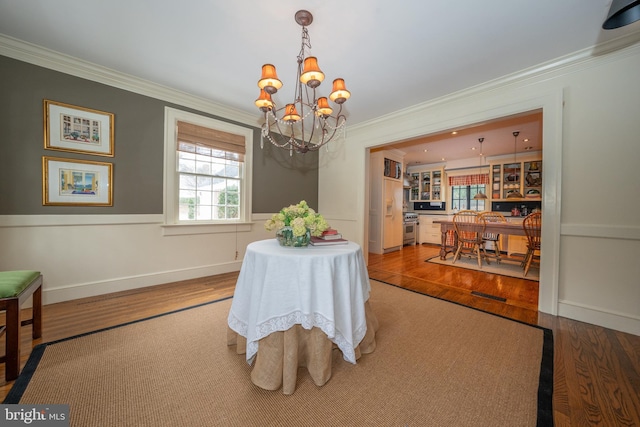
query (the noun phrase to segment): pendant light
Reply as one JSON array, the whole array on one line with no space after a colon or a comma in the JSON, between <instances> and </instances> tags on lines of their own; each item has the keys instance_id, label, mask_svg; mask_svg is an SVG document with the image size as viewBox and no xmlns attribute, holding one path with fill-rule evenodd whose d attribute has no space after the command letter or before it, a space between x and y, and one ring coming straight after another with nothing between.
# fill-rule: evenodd
<instances>
[{"instance_id":1,"label":"pendant light","mask_svg":"<svg viewBox=\"0 0 640 427\"><path fill-rule=\"evenodd\" d=\"M480 167L480 173L482 173L483 152L482 148L482 144L484 140L484 138L479 138L480 148L481 152L480 153L480 164L479 169ZM488 199L486 195L480 191L474 196L474 200L483 200Z\"/></svg>"},{"instance_id":2,"label":"pendant light","mask_svg":"<svg viewBox=\"0 0 640 427\"><path fill-rule=\"evenodd\" d=\"M507 199L521 199L524 197L521 192L520 194L519 188L518 190L511 192L507 195ZM515 131L513 132L514 140L514 163L516 163L517 156L516 152L517 144L517 136L519 135L519 131ZM520 184L520 176L516 174L516 180L518 183L519 186Z\"/></svg>"},{"instance_id":3,"label":"pendant light","mask_svg":"<svg viewBox=\"0 0 640 427\"><path fill-rule=\"evenodd\" d=\"M613 0L607 17L602 26L603 29L607 30L619 28L640 20L640 0Z\"/></svg>"}]
</instances>

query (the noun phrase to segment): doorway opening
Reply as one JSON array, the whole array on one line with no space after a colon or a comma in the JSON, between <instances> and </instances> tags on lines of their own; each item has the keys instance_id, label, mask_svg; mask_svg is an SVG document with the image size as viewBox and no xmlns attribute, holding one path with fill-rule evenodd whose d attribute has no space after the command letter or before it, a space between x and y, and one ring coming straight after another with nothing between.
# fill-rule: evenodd
<instances>
[{"instance_id":1,"label":"doorway opening","mask_svg":"<svg viewBox=\"0 0 640 427\"><path fill-rule=\"evenodd\" d=\"M460 171L477 169L479 165L477 157L471 148L474 142L477 144L478 137L483 137L485 142L483 149L487 159L508 161L514 157L537 155L539 160L543 161L543 111L541 107L532 110L496 119L468 125L460 128L447 130L423 136L377 146L370 151L374 152L381 150L396 150L405 153L405 168L418 168L444 165L445 172L461 173ZM485 211L502 210L513 202L491 197L485 203ZM453 215L454 198L452 190L447 188L447 215ZM513 130L521 131L522 138L514 143ZM544 213L545 200L538 199ZM490 183L485 194L490 194L492 189ZM501 286L499 279L494 286ZM551 287L555 288L557 277ZM501 202L496 210L496 201ZM408 211L413 210L410 202ZM469 287L469 283L460 285ZM535 198L530 197L527 202Z\"/></svg>"}]
</instances>

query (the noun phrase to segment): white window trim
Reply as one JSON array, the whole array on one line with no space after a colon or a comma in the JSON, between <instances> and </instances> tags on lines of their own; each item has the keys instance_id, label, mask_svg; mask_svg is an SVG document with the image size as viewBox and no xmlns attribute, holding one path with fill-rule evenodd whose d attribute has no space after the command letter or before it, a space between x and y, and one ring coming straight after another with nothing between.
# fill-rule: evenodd
<instances>
[{"instance_id":1,"label":"white window trim","mask_svg":"<svg viewBox=\"0 0 640 427\"><path fill-rule=\"evenodd\" d=\"M164 203L163 201L165 235L212 233L226 231L230 226L235 229L235 224L250 224L252 208L251 204L252 180L253 129L232 124L203 116L168 107L165 107L165 134L164 147L165 151L164 174ZM176 143L178 121L186 122L223 131L234 134L244 136L246 143L246 151L241 180L241 198L240 219L236 221L179 221L177 216L178 208L178 173L176 169L177 155Z\"/></svg>"}]
</instances>

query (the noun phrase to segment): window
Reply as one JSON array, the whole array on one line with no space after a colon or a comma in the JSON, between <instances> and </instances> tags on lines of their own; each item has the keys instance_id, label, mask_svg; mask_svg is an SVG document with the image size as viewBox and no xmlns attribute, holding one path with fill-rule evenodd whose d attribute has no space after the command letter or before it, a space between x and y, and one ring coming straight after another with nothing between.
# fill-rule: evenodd
<instances>
[{"instance_id":1,"label":"window","mask_svg":"<svg viewBox=\"0 0 640 427\"><path fill-rule=\"evenodd\" d=\"M483 199L474 200L474 196L480 192L486 194L486 186L489 182L488 174L474 174L470 175L465 175L449 176L449 184L451 188L452 199L451 204L453 210L467 210L484 211L486 206L487 200Z\"/></svg>"},{"instance_id":2,"label":"window","mask_svg":"<svg viewBox=\"0 0 640 427\"><path fill-rule=\"evenodd\" d=\"M253 142L251 129L238 126L194 114L167 108L165 116L166 124L165 147L166 162L165 167L166 190L165 199L165 224L217 224L247 222L251 211L250 196L251 149Z\"/></svg>"},{"instance_id":3,"label":"window","mask_svg":"<svg viewBox=\"0 0 640 427\"><path fill-rule=\"evenodd\" d=\"M486 194L485 189L486 185L460 185L452 186L452 206L454 210L467 210L484 211L485 207L486 199L481 199L475 200L474 197L478 192L482 192Z\"/></svg>"}]
</instances>

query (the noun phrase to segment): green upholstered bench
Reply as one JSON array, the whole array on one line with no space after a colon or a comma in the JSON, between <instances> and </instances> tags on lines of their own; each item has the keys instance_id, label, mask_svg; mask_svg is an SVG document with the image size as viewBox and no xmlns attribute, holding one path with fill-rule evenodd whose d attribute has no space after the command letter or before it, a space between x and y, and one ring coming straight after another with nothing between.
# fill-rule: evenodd
<instances>
[{"instance_id":1,"label":"green upholstered bench","mask_svg":"<svg viewBox=\"0 0 640 427\"><path fill-rule=\"evenodd\" d=\"M20 326L33 324L32 338L40 338L42 333L42 274L38 271L23 270L25 271L0 271L0 311L6 311L6 325L0 328L0 334L6 334L5 356L0 357L0 363L5 362L5 380L10 381L16 379L20 372ZM33 294L32 319L20 321L20 306Z\"/></svg>"}]
</instances>

